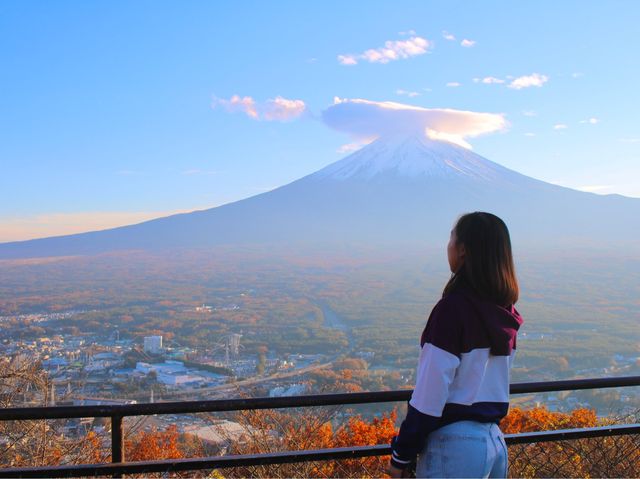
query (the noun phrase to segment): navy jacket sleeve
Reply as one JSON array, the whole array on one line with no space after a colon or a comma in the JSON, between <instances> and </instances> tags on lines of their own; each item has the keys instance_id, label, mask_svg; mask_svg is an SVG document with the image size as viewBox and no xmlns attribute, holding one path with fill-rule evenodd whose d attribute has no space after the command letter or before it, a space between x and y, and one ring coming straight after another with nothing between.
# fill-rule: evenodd
<instances>
[{"instance_id":1,"label":"navy jacket sleeve","mask_svg":"<svg viewBox=\"0 0 640 479\"><path fill-rule=\"evenodd\" d=\"M396 467L403 469L415 460L416 455L423 449L429 433L438 428L444 407L447 401L450 386L460 363L461 314L460 305L454 298L445 298L436 305L430 316L423 337L423 343L416 375L416 384L409 405L407 415L401 426L399 434L392 443L392 456L391 463Z\"/></svg>"},{"instance_id":2,"label":"navy jacket sleeve","mask_svg":"<svg viewBox=\"0 0 640 479\"><path fill-rule=\"evenodd\" d=\"M405 468L414 461L417 455L423 448L429 433L437 428L440 418L423 414L409 404L407 415L401 426L399 434L394 439L392 443L392 452L391 463L396 467L401 469Z\"/></svg>"}]
</instances>

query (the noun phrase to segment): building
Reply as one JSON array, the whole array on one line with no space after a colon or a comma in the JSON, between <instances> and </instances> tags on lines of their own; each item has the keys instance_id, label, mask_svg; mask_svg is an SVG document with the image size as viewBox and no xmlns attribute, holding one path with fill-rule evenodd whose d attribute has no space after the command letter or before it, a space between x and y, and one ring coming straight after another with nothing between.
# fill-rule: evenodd
<instances>
[{"instance_id":1,"label":"building","mask_svg":"<svg viewBox=\"0 0 640 479\"><path fill-rule=\"evenodd\" d=\"M162 349L162 335L156 336L150 336L144 337L144 347L143 345L144 352L155 354L161 353Z\"/></svg>"},{"instance_id":2,"label":"building","mask_svg":"<svg viewBox=\"0 0 640 479\"><path fill-rule=\"evenodd\" d=\"M285 397L298 396L304 394L308 388L306 384L293 384L288 387L284 386L275 387L269 391L269 397Z\"/></svg>"},{"instance_id":3,"label":"building","mask_svg":"<svg viewBox=\"0 0 640 479\"><path fill-rule=\"evenodd\" d=\"M201 385L206 385L219 384L225 377L214 373L195 370L189 371L181 361L168 360L163 363L151 364L143 362L138 362L133 373L139 373L147 375L151 373L155 373L157 382L167 385L176 387L184 385L188 385L194 387Z\"/></svg>"},{"instance_id":4,"label":"building","mask_svg":"<svg viewBox=\"0 0 640 479\"><path fill-rule=\"evenodd\" d=\"M182 373L166 373L158 370L157 375L157 381L162 384L169 386L191 385L193 386L204 383L204 379L200 377L188 374Z\"/></svg>"},{"instance_id":5,"label":"building","mask_svg":"<svg viewBox=\"0 0 640 479\"><path fill-rule=\"evenodd\" d=\"M193 426L184 428L184 433L195 436L206 445L214 445L219 447L224 444L239 443L244 443L251 439L252 435L255 435L256 431L251 427L227 420L217 420L212 424L204 426L193 425Z\"/></svg>"},{"instance_id":6,"label":"building","mask_svg":"<svg viewBox=\"0 0 640 479\"><path fill-rule=\"evenodd\" d=\"M232 355L237 356L239 355L240 341L240 340L242 336L241 334L231 334L229 338L229 348Z\"/></svg>"}]
</instances>

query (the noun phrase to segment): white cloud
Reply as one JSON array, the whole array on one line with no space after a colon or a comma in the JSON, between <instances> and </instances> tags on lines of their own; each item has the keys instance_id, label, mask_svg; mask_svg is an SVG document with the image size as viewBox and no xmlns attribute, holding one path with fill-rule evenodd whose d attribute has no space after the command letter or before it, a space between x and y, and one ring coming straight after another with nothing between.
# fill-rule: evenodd
<instances>
[{"instance_id":1,"label":"white cloud","mask_svg":"<svg viewBox=\"0 0 640 479\"><path fill-rule=\"evenodd\" d=\"M476 43L476 41L467 39L463 39L460 44L461 44L462 47L468 47L466 48L473 47Z\"/></svg>"},{"instance_id":2,"label":"white cloud","mask_svg":"<svg viewBox=\"0 0 640 479\"><path fill-rule=\"evenodd\" d=\"M421 37L415 36L406 40L386 41L383 47L375 49L369 49L361 54L350 54L338 55L338 60L341 65L356 65L360 59L372 63L386 63L397 60L404 59L419 55L425 54L432 45L429 41Z\"/></svg>"},{"instance_id":3,"label":"white cloud","mask_svg":"<svg viewBox=\"0 0 640 479\"><path fill-rule=\"evenodd\" d=\"M474 83L493 84L501 84L505 83L505 80L498 78L490 76L482 78L475 78L473 79Z\"/></svg>"},{"instance_id":4,"label":"white cloud","mask_svg":"<svg viewBox=\"0 0 640 479\"><path fill-rule=\"evenodd\" d=\"M346 99L334 98L334 104L322 112L322 120L331 128L348 134L357 139L368 140L381 136L416 133L428 135L433 138L444 139L471 148L465 139L503 130L508 126L503 114L483 113L449 109L431 109L393 102L378 102L361 99Z\"/></svg>"},{"instance_id":5,"label":"white cloud","mask_svg":"<svg viewBox=\"0 0 640 479\"><path fill-rule=\"evenodd\" d=\"M0 242L19 241L31 239L80 233L101 230L138 223L156 218L192 211L196 208L188 210L153 211L115 211L107 212L103 211L64 213L41 214L29 216L13 217L0 217Z\"/></svg>"},{"instance_id":6,"label":"white cloud","mask_svg":"<svg viewBox=\"0 0 640 479\"><path fill-rule=\"evenodd\" d=\"M519 90L524 88L533 87L540 87L548 81L548 76L539 74L534 72L533 74L516 78L507 86L513 89Z\"/></svg>"},{"instance_id":7,"label":"white cloud","mask_svg":"<svg viewBox=\"0 0 640 479\"><path fill-rule=\"evenodd\" d=\"M537 135L534 133L528 132L523 135L525 136L530 137L534 137Z\"/></svg>"},{"instance_id":8,"label":"white cloud","mask_svg":"<svg viewBox=\"0 0 640 479\"><path fill-rule=\"evenodd\" d=\"M443 31L442 34L444 39L448 40L449 41L455 41L456 39L454 35L446 31Z\"/></svg>"},{"instance_id":9,"label":"white cloud","mask_svg":"<svg viewBox=\"0 0 640 479\"><path fill-rule=\"evenodd\" d=\"M537 112L533 110L523 110L522 113L525 116L529 117L533 117L537 116Z\"/></svg>"},{"instance_id":10,"label":"white cloud","mask_svg":"<svg viewBox=\"0 0 640 479\"><path fill-rule=\"evenodd\" d=\"M250 96L241 97L238 95L234 95L229 99L221 99L214 96L212 103L212 109L219 105L226 109L229 112L242 112L246 114L251 118L258 119L258 114L256 109L255 100Z\"/></svg>"},{"instance_id":11,"label":"white cloud","mask_svg":"<svg viewBox=\"0 0 640 479\"><path fill-rule=\"evenodd\" d=\"M568 128L569 127L565 124L557 124L553 126L553 129L558 130L563 130Z\"/></svg>"},{"instance_id":12,"label":"white cloud","mask_svg":"<svg viewBox=\"0 0 640 479\"><path fill-rule=\"evenodd\" d=\"M457 82L449 82L445 85L448 87L457 87L461 86L461 83Z\"/></svg>"},{"instance_id":13,"label":"white cloud","mask_svg":"<svg viewBox=\"0 0 640 479\"><path fill-rule=\"evenodd\" d=\"M582 191L595 193L599 193L604 194L606 190L612 190L614 187L614 185L584 185L586 186L581 186L576 189L578 189Z\"/></svg>"},{"instance_id":14,"label":"white cloud","mask_svg":"<svg viewBox=\"0 0 640 479\"><path fill-rule=\"evenodd\" d=\"M300 116L304 111L306 107L304 101L300 100L291 100L278 96L274 99L268 100L262 109L262 115L265 120L270 121L286 121Z\"/></svg>"},{"instance_id":15,"label":"white cloud","mask_svg":"<svg viewBox=\"0 0 640 479\"><path fill-rule=\"evenodd\" d=\"M640 143L640 138L620 138L619 141L625 143Z\"/></svg>"},{"instance_id":16,"label":"white cloud","mask_svg":"<svg viewBox=\"0 0 640 479\"><path fill-rule=\"evenodd\" d=\"M280 96L258 104L253 98L248 96L242 97L238 95L233 95L229 100L214 97L212 103L212 108L220 106L229 112L241 112L256 120L273 121L288 121L296 118L303 114L306 108L304 101L287 99Z\"/></svg>"},{"instance_id":17,"label":"white cloud","mask_svg":"<svg viewBox=\"0 0 640 479\"><path fill-rule=\"evenodd\" d=\"M575 72L570 75L574 78L579 78L583 76L584 74L580 72Z\"/></svg>"},{"instance_id":18,"label":"white cloud","mask_svg":"<svg viewBox=\"0 0 640 479\"><path fill-rule=\"evenodd\" d=\"M399 35L404 36L415 36L416 34L415 30L411 29L412 30L404 31L399 32Z\"/></svg>"},{"instance_id":19,"label":"white cloud","mask_svg":"<svg viewBox=\"0 0 640 479\"><path fill-rule=\"evenodd\" d=\"M401 89L397 89L396 92L396 94L411 97L415 97L420 95L420 93L413 91L409 91Z\"/></svg>"},{"instance_id":20,"label":"white cloud","mask_svg":"<svg viewBox=\"0 0 640 479\"><path fill-rule=\"evenodd\" d=\"M358 63L355 55L338 55L338 61L343 65L355 65Z\"/></svg>"},{"instance_id":21,"label":"white cloud","mask_svg":"<svg viewBox=\"0 0 640 479\"><path fill-rule=\"evenodd\" d=\"M581 122L579 123L586 123L594 125L595 124L599 123L599 121L597 118L593 117L591 117L591 118L579 121Z\"/></svg>"}]
</instances>

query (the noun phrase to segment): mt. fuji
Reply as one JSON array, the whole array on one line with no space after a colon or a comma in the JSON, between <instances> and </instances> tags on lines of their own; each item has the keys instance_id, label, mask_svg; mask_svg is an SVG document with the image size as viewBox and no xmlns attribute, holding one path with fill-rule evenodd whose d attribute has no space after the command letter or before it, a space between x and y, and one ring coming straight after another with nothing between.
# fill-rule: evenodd
<instances>
[{"instance_id":1,"label":"mt. fuji","mask_svg":"<svg viewBox=\"0 0 640 479\"><path fill-rule=\"evenodd\" d=\"M0 244L0 258L12 258L88 254L122 250L214 247L220 245L318 245L324 247L368 244L396 248L403 245L441 245L446 243L450 228L460 214L471 211L489 211L501 216L507 223L515 241L552 247L558 245L604 246L631 245L640 249L640 200L616 195L599 196L546 183L505 168L453 143L431 140L420 134L380 138L356 152L310 175L266 193L211 209L166 217L134 225L88 233L18 242Z\"/></svg>"},{"instance_id":2,"label":"mt. fuji","mask_svg":"<svg viewBox=\"0 0 640 479\"><path fill-rule=\"evenodd\" d=\"M332 164L312 175L311 178L332 178L338 180L356 179L368 181L388 175L395 175L406 178L437 179L450 179L462 176L479 180L495 180L515 175L521 176L470 151L448 142L431 140L417 134L406 136L396 136L381 138L342 160Z\"/></svg>"}]
</instances>

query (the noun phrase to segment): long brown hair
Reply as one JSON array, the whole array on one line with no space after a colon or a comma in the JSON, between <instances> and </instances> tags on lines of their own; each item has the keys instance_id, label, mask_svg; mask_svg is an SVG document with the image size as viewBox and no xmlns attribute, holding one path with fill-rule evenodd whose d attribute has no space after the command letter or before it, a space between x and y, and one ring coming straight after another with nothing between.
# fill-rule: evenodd
<instances>
[{"instance_id":1,"label":"long brown hair","mask_svg":"<svg viewBox=\"0 0 640 479\"><path fill-rule=\"evenodd\" d=\"M482 212L475 212L463 215L458 220L454 228L457 239L457 244L463 244L465 249L464 263L452 276L444 288L443 296L465 286L469 288L482 298L503 306L513 305L517 302L519 294L519 288L514 265L509 232L505 223L498 217L490 213Z\"/></svg>"}]
</instances>

